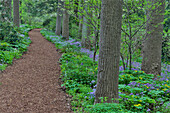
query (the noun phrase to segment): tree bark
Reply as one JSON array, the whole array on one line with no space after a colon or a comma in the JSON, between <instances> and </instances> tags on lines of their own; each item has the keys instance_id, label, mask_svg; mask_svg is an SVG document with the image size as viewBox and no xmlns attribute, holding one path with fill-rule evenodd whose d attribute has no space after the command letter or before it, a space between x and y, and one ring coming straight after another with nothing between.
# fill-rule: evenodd
<instances>
[{"instance_id":1,"label":"tree bark","mask_svg":"<svg viewBox=\"0 0 170 113\"><path fill-rule=\"evenodd\" d=\"M60 35L61 33L61 23L62 17L61 4L61 0L58 0L58 6L57 13L56 26L56 32L55 30L56 35Z\"/></svg>"},{"instance_id":2,"label":"tree bark","mask_svg":"<svg viewBox=\"0 0 170 113\"><path fill-rule=\"evenodd\" d=\"M11 14L12 9L11 8L11 4L12 0L8 0L9 11L10 19L9 18L10 22L12 20L11 17L12 17Z\"/></svg>"},{"instance_id":3,"label":"tree bark","mask_svg":"<svg viewBox=\"0 0 170 113\"><path fill-rule=\"evenodd\" d=\"M78 29L79 33L79 39L83 38L82 37L82 29L83 25L81 21L83 17L81 16L79 16L79 31Z\"/></svg>"},{"instance_id":4,"label":"tree bark","mask_svg":"<svg viewBox=\"0 0 170 113\"><path fill-rule=\"evenodd\" d=\"M148 8L147 15L146 35L146 39L144 43L143 53L143 57L141 69L143 71L146 73L150 74L159 75L161 74L161 55L162 43L163 25L162 23L164 19L164 15L163 15L165 8L165 0L153 1L155 0L148 0L148 5L153 5L155 8L156 9ZM155 5L155 3L157 3L159 2L159 5ZM160 4L161 2L162 4L161 6Z\"/></svg>"},{"instance_id":5,"label":"tree bark","mask_svg":"<svg viewBox=\"0 0 170 113\"><path fill-rule=\"evenodd\" d=\"M88 27L89 21L88 23L89 19L88 21L86 16L88 15L84 15L83 17L83 21L82 34L82 46L88 49L92 48L91 47L90 40L90 35L91 31L89 25ZM84 4L85 4L84 8L87 13L87 11L86 0L84 0ZM92 16L90 15L89 15L87 16Z\"/></svg>"},{"instance_id":6,"label":"tree bark","mask_svg":"<svg viewBox=\"0 0 170 113\"><path fill-rule=\"evenodd\" d=\"M85 47L86 43L87 33L87 26L85 25L87 22L86 18L84 17L86 16L83 16L83 20L82 31L82 36L81 43L82 47Z\"/></svg>"},{"instance_id":7,"label":"tree bark","mask_svg":"<svg viewBox=\"0 0 170 113\"><path fill-rule=\"evenodd\" d=\"M69 19L70 15L68 14L68 10L65 4L65 10L63 12L63 24L62 31L62 35L64 39L69 40Z\"/></svg>"},{"instance_id":8,"label":"tree bark","mask_svg":"<svg viewBox=\"0 0 170 113\"><path fill-rule=\"evenodd\" d=\"M95 96L95 103L99 103L101 102L100 97L107 98L107 102L109 103L114 102L118 103L118 80L119 72L120 52L120 48L121 30L122 10L122 0L102 0L101 19L100 37L99 48L99 62L98 67L97 86Z\"/></svg>"},{"instance_id":9,"label":"tree bark","mask_svg":"<svg viewBox=\"0 0 170 113\"><path fill-rule=\"evenodd\" d=\"M13 0L13 14L14 20L13 21L15 26L19 27L20 20L19 13L19 0Z\"/></svg>"}]
</instances>

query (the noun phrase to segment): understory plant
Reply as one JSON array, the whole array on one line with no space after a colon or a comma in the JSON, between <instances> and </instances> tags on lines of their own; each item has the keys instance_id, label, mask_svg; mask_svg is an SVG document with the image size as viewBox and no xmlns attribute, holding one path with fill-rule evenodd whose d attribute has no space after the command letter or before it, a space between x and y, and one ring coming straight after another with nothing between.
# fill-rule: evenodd
<instances>
[{"instance_id":1,"label":"understory plant","mask_svg":"<svg viewBox=\"0 0 170 113\"><path fill-rule=\"evenodd\" d=\"M56 45L57 49L61 49L61 52L63 52L61 59L60 57L61 69L61 74L60 78L61 78L63 83L62 86L66 91L72 98L71 104L72 106L72 110L76 112L99 113L142 113L151 112L162 113L170 111L169 95L170 89L169 74L170 70L166 69L165 71L166 73L163 72L162 76L159 75L157 78L154 78L154 75L145 73L134 66L138 63L134 63L132 70L122 70L122 65L120 65L119 84L119 104L113 103L105 103L105 100L107 97L103 99L101 97L101 104L94 104L95 96L98 65L97 61L93 61L89 54L90 54L90 51L85 49L81 48L81 44L72 39L68 41L63 40L61 36L57 36L53 33L46 30L42 30L41 32L45 37L46 39L50 41Z\"/></svg>"},{"instance_id":2,"label":"understory plant","mask_svg":"<svg viewBox=\"0 0 170 113\"><path fill-rule=\"evenodd\" d=\"M32 28L32 26L26 25L21 25L21 27L19 28L13 28L11 27L13 26L8 26L12 28L11 32L10 31L8 35L6 35L4 34L2 38L1 36L0 45L0 71L6 70L4 69L6 68L8 64L12 64L14 58L18 59L18 57L19 59L26 50L27 52L27 48L31 42L30 38L28 37L28 33ZM2 34L4 33L2 32L1 32Z\"/></svg>"}]
</instances>

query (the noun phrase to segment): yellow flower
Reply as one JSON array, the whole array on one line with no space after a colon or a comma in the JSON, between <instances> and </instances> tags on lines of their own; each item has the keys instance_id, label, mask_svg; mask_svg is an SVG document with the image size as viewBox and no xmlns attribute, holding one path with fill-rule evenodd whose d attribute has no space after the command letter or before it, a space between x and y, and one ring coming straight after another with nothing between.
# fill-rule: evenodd
<instances>
[{"instance_id":1,"label":"yellow flower","mask_svg":"<svg viewBox=\"0 0 170 113\"><path fill-rule=\"evenodd\" d=\"M142 77L138 77L141 79L142 79Z\"/></svg>"},{"instance_id":2,"label":"yellow flower","mask_svg":"<svg viewBox=\"0 0 170 113\"><path fill-rule=\"evenodd\" d=\"M148 86L147 88L149 88Z\"/></svg>"},{"instance_id":3,"label":"yellow flower","mask_svg":"<svg viewBox=\"0 0 170 113\"><path fill-rule=\"evenodd\" d=\"M137 72L137 70L134 71Z\"/></svg>"},{"instance_id":4,"label":"yellow flower","mask_svg":"<svg viewBox=\"0 0 170 113\"><path fill-rule=\"evenodd\" d=\"M143 71L142 71L143 73L145 72Z\"/></svg>"},{"instance_id":5,"label":"yellow flower","mask_svg":"<svg viewBox=\"0 0 170 113\"><path fill-rule=\"evenodd\" d=\"M139 100L139 102L142 102L142 100Z\"/></svg>"},{"instance_id":6,"label":"yellow flower","mask_svg":"<svg viewBox=\"0 0 170 113\"><path fill-rule=\"evenodd\" d=\"M141 106L141 104L135 104L134 106L139 107L137 106Z\"/></svg>"},{"instance_id":7,"label":"yellow flower","mask_svg":"<svg viewBox=\"0 0 170 113\"><path fill-rule=\"evenodd\" d=\"M161 89L164 91L168 90L165 88L166 89Z\"/></svg>"},{"instance_id":8,"label":"yellow flower","mask_svg":"<svg viewBox=\"0 0 170 113\"><path fill-rule=\"evenodd\" d=\"M166 95L169 96L169 94Z\"/></svg>"},{"instance_id":9,"label":"yellow flower","mask_svg":"<svg viewBox=\"0 0 170 113\"><path fill-rule=\"evenodd\" d=\"M157 90L159 90L158 88Z\"/></svg>"},{"instance_id":10,"label":"yellow flower","mask_svg":"<svg viewBox=\"0 0 170 113\"><path fill-rule=\"evenodd\" d=\"M131 96L134 97L134 95Z\"/></svg>"}]
</instances>

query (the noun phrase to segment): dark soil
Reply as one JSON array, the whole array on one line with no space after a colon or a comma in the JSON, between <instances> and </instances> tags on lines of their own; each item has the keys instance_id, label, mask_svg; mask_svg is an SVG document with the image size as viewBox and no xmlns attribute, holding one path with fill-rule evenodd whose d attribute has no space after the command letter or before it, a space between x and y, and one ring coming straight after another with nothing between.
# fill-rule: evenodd
<instances>
[{"instance_id":1,"label":"dark soil","mask_svg":"<svg viewBox=\"0 0 170 113\"><path fill-rule=\"evenodd\" d=\"M45 39L43 37L40 33L40 29L35 29L31 31L30 30L29 35L32 41L32 43L28 49L28 51L23 55L21 59L17 60L14 61L13 65L7 67L7 68L4 72L0 74L0 83L2 83L2 85L0 85L0 113L65 113L69 112L72 113L67 95L64 91L62 91L60 86L61 82L59 78L60 74L60 69L58 61L61 56L61 54L57 52L55 46L51 43L49 42Z\"/></svg>"}]
</instances>

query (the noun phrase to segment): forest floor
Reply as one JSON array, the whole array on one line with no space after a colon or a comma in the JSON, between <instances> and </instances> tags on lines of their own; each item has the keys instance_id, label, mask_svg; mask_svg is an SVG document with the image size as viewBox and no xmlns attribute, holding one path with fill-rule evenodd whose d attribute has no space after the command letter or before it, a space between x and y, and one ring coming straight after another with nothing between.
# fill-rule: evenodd
<instances>
[{"instance_id":1,"label":"forest floor","mask_svg":"<svg viewBox=\"0 0 170 113\"><path fill-rule=\"evenodd\" d=\"M60 86L61 82L59 78L60 74L60 70L59 63L57 62L61 56L61 54L56 51L55 45L49 42L45 39L43 37L40 33L40 29L35 29L31 31L30 30L29 35L32 41L32 43L29 47L27 52L22 57L22 58L13 62L13 65L7 67L5 71L0 75L0 113L68 113L66 112L72 113L71 108L69 103L69 99L66 93L62 90Z\"/></svg>"}]
</instances>

